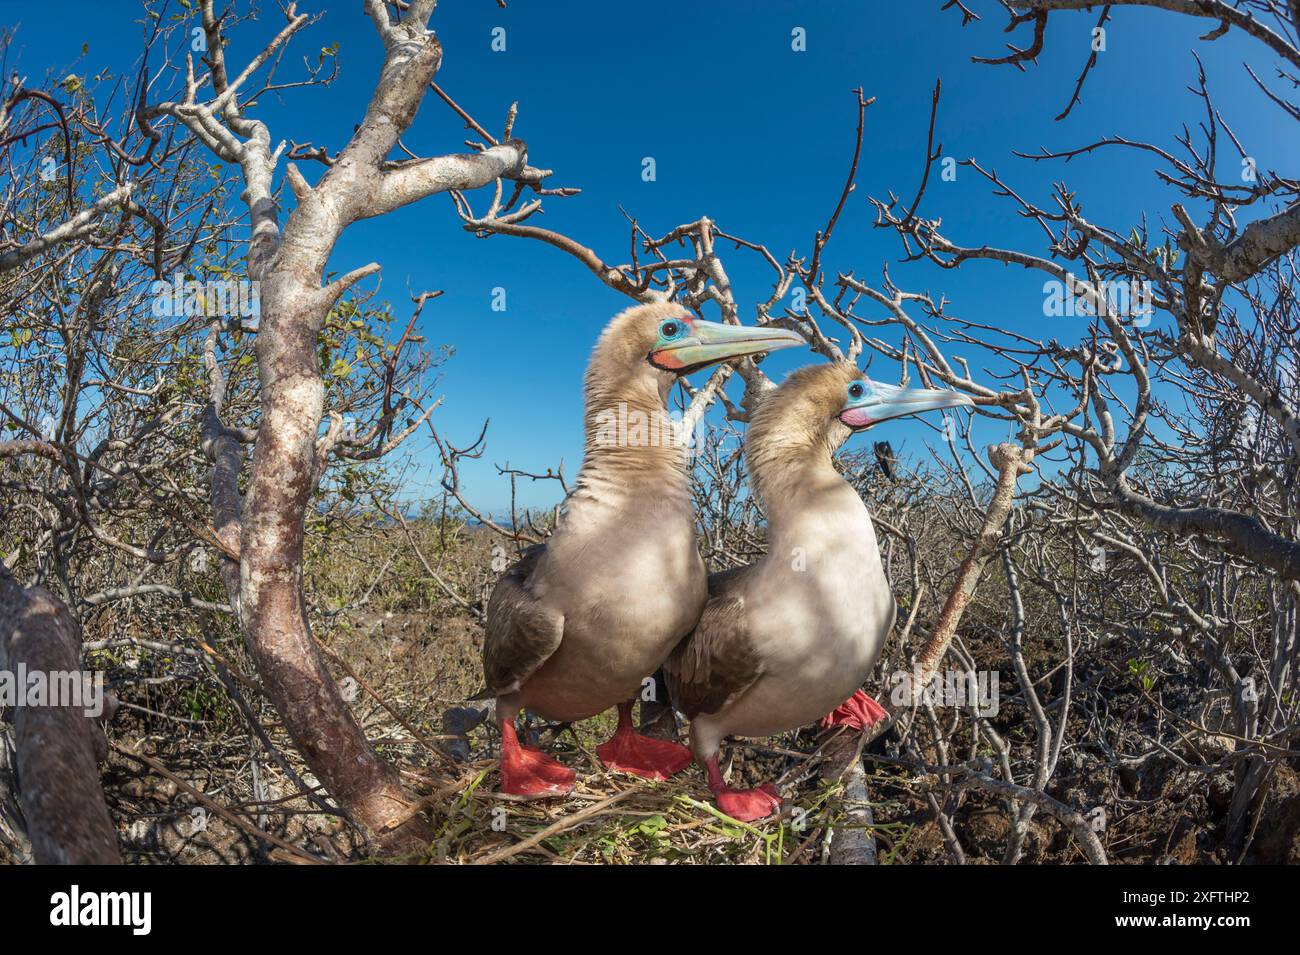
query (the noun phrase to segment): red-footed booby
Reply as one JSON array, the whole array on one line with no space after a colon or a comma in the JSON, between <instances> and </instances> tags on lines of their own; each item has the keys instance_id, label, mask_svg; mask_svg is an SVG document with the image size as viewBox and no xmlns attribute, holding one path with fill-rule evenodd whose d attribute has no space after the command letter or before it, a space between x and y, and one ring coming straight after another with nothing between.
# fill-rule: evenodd
<instances>
[{"instance_id":1,"label":"red-footed booby","mask_svg":"<svg viewBox=\"0 0 1300 955\"><path fill-rule=\"evenodd\" d=\"M850 362L800 368L764 398L754 412L744 443L753 489L765 504L769 551L759 562L709 577L710 599L695 629L671 654L663 666L674 704L690 718L691 747L723 812L744 822L759 819L780 809L780 796L771 784L752 790L732 790L724 784L718 765L719 746L726 736L767 736L795 729L822 718L824 727L843 722L863 729L884 716L884 710L860 689L877 662L895 619L895 603L882 564L871 518L859 495L835 469L831 456L851 434L887 419L923 411L973 404L968 397L946 390L911 390L871 382Z\"/></svg>"},{"instance_id":2,"label":"red-footed booby","mask_svg":"<svg viewBox=\"0 0 1300 955\"><path fill-rule=\"evenodd\" d=\"M701 320L677 304L657 303L632 308L614 317L598 340L585 375L585 447L583 464L548 542L532 547L499 581L488 604L483 662L487 693L495 696L502 734L501 791L530 797L570 792L575 773L539 750L520 745L513 720L523 707L557 722L583 720L618 704L619 725L614 737L597 750L606 767L662 779L688 766L691 753L681 745L636 734L630 713L646 679L696 623L707 599L707 573L697 549L695 523L686 470L686 442L667 417L666 398L680 376L723 360L805 344L801 337L787 330L726 325Z\"/></svg>"}]
</instances>

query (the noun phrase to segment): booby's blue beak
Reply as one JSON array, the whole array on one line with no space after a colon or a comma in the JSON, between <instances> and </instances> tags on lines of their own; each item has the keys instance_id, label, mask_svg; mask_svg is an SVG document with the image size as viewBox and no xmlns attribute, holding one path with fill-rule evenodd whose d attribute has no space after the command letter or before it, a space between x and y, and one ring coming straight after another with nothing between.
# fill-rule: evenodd
<instances>
[{"instance_id":1,"label":"booby's blue beak","mask_svg":"<svg viewBox=\"0 0 1300 955\"><path fill-rule=\"evenodd\" d=\"M717 362L806 344L805 340L795 332L780 328L754 327L716 323L685 315L679 318L666 319L659 324L657 341L647 357L655 367L684 375Z\"/></svg>"},{"instance_id":2,"label":"booby's blue beak","mask_svg":"<svg viewBox=\"0 0 1300 955\"><path fill-rule=\"evenodd\" d=\"M838 416L842 422L855 430L861 430L884 420L929 411L964 406L973 406L974 402L967 396L951 390L935 389L910 389L873 382L864 378L851 381L847 387L846 401Z\"/></svg>"}]
</instances>

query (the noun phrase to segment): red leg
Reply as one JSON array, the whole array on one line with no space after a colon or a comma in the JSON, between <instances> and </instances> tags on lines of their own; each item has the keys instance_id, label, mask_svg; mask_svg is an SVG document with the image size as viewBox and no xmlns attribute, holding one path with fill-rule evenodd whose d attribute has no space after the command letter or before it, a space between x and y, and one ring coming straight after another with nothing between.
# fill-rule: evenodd
<instances>
[{"instance_id":1,"label":"red leg","mask_svg":"<svg viewBox=\"0 0 1300 955\"><path fill-rule=\"evenodd\" d=\"M512 795L529 796L564 795L574 789L575 772L537 749L522 746L519 742L513 719L501 722L502 741L500 765L501 781L501 792Z\"/></svg>"},{"instance_id":2,"label":"red leg","mask_svg":"<svg viewBox=\"0 0 1300 955\"><path fill-rule=\"evenodd\" d=\"M858 730L863 730L886 718L888 714L874 699L860 689L833 711L818 722L822 729L828 729L836 725L846 725Z\"/></svg>"},{"instance_id":3,"label":"red leg","mask_svg":"<svg viewBox=\"0 0 1300 955\"><path fill-rule=\"evenodd\" d=\"M619 704L619 724L614 736L607 742L597 747L597 753L606 768L630 773L654 780L664 780L686 768L692 759L688 748L675 743L652 738L639 734L634 730L632 720L632 703Z\"/></svg>"},{"instance_id":4,"label":"red leg","mask_svg":"<svg viewBox=\"0 0 1300 955\"><path fill-rule=\"evenodd\" d=\"M744 790L731 789L725 785L718 763L716 754L705 762L709 785L719 809L729 816L743 822L749 822L761 819L779 812L782 801L777 789L770 782L754 789Z\"/></svg>"}]
</instances>

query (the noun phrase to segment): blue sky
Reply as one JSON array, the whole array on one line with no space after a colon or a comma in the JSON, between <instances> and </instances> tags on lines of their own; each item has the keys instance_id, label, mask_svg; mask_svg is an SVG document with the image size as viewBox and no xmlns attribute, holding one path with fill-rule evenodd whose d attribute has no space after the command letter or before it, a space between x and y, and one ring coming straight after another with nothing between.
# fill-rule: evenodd
<instances>
[{"instance_id":1,"label":"blue sky","mask_svg":"<svg viewBox=\"0 0 1300 955\"><path fill-rule=\"evenodd\" d=\"M1246 59L1268 77L1271 61L1236 31L1210 44L1196 41L1215 24L1156 11L1116 9L1106 46L1071 117L1055 122L1087 57L1097 12L1053 15L1040 65L1018 70L973 64L970 56L1003 53L1005 16L994 2L975 6L985 20L966 27L937 0L902 3L684 2L626 5L568 0L497 7L491 0L444 0L433 21L445 50L438 82L485 126L497 132L511 100L521 104L516 133L528 141L532 164L556 170L553 184L581 187L578 197L547 199L543 224L592 245L610 261L625 261L629 241L620 203L654 235L707 214L729 232L765 243L781 258L793 248L805 253L839 195L851 149L855 115L852 87L872 95L858 184L824 259L873 282L900 254L896 238L873 228L867 196L915 192L934 80L944 80L938 132L945 154L993 167L1029 198L1047 202L1053 181L1065 180L1083 200L1085 216L1113 227L1135 224L1143 211L1162 224L1177 197L1158 183L1146 158L1119 149L1063 164L1017 160L1011 151L1074 147L1112 133L1173 148L1182 124L1201 120L1200 103L1186 88L1195 81L1194 47L1205 64L1218 105L1261 168L1279 168L1300 146L1294 127L1258 92L1240 64ZM490 417L487 454L463 467L463 486L483 509L501 510L510 498L494 462L539 471L563 461L571 478L581 458L581 374L596 334L612 314L629 304L556 249L513 238L476 239L461 230L448 197L434 197L391 216L354 225L339 244L332 266L340 270L376 260L383 266L381 293L405 316L407 289L445 289L425 310L421 328L430 341L456 347L444 372L437 426L453 442L469 442ZM301 1L298 9L326 15L294 42L281 78L333 41L340 44L341 76L329 89L292 90L261 102L256 112L278 137L340 148L361 116L380 61L379 43L358 2ZM9 23L19 23L19 66L31 77L48 68L125 72L140 44L139 8L129 0L108 2L0 3ZM1084 320L1043 317L1042 275L986 264L949 272L914 263L890 268L897 283L948 297L951 313L1039 337L1070 339ZM939 217L953 240L1042 250L1041 236L964 168L953 183L933 182L922 212ZM456 116L430 95L405 143L420 153L459 151L466 134ZM725 260L741 303L750 306L770 293L768 268L750 254L732 253ZM941 443L933 430L915 421L882 425L879 435L914 457ZM232 35L231 63L242 63L284 20L269 3L260 19ZM407 497L437 495L437 462L422 441ZM775 377L817 357L797 350L773 356L764 367ZM521 487L521 503L545 507L559 496L556 485ZM642 158L656 158L657 182L641 181ZM790 49L795 26L806 29L807 52ZM494 27L506 28L506 52L490 49ZM506 288L507 311L490 308L495 287ZM872 370L887 381L897 372L877 361ZM985 428L981 441L1004 437Z\"/></svg>"}]
</instances>

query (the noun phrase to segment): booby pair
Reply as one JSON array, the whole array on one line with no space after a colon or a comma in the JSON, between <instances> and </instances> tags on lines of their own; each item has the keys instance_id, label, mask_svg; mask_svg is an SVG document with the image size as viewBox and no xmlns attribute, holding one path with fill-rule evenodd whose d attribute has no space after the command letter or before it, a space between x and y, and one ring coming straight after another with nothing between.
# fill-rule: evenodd
<instances>
[{"instance_id":1,"label":"booby pair","mask_svg":"<svg viewBox=\"0 0 1300 955\"><path fill-rule=\"evenodd\" d=\"M787 330L727 325L704 321L676 304L636 306L615 317L599 338L585 375L585 447L583 464L549 541L530 548L498 583L488 604L483 662L488 695L495 695L501 728L501 790L530 797L571 791L575 772L540 751L520 744L513 721L522 707L556 721L579 721L618 705L620 721L614 737L597 750L606 767L662 779L688 766L691 753L681 745L636 734L630 713L645 681L698 621L707 599L707 573L697 548L695 522L687 477L686 446L667 419L667 396L681 376L720 361L805 344L801 336Z\"/></svg>"},{"instance_id":2,"label":"booby pair","mask_svg":"<svg viewBox=\"0 0 1300 955\"><path fill-rule=\"evenodd\" d=\"M889 418L973 403L966 396L947 390L907 389L871 382L853 363L841 362L799 369L759 403L747 430L745 449L752 486L763 502L767 518L768 554L749 566L710 576L708 602L693 632L671 654L663 666L673 703L691 719L691 746L722 812L746 822L778 811L781 797L771 784L746 791L726 787L718 765L719 746L725 736L767 736L795 729L822 718L823 727L842 722L862 728L885 716L882 707L860 690L877 661L895 620L895 604L882 563L871 518L857 492L835 469L831 456L850 435Z\"/></svg>"}]
</instances>

